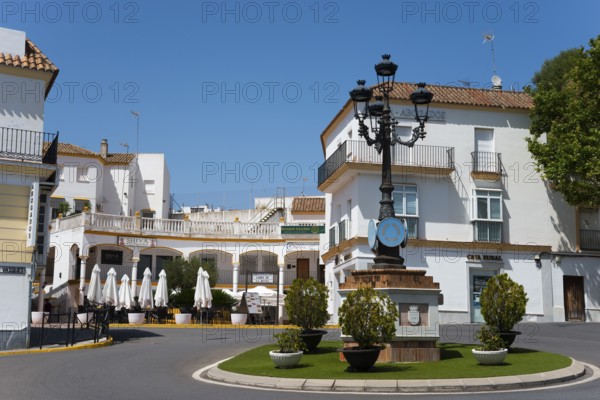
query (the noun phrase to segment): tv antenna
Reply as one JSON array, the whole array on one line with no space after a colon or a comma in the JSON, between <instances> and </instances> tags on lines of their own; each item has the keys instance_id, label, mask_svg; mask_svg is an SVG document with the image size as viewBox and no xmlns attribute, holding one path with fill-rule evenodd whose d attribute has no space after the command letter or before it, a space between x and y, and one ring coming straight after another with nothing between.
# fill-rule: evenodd
<instances>
[{"instance_id":1,"label":"tv antenna","mask_svg":"<svg viewBox=\"0 0 600 400\"><path fill-rule=\"evenodd\" d=\"M492 62L493 75L491 79L492 83L492 88L498 90L502 88L502 80L496 73L496 64L495 59L494 42L495 36L491 33L487 33L483 35L483 44L489 42L491 46Z\"/></svg>"}]
</instances>

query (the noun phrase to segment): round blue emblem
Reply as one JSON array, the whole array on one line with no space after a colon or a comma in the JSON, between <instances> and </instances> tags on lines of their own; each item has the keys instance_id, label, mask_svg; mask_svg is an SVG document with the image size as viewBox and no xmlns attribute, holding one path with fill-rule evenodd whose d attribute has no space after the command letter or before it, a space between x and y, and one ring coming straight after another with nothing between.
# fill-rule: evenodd
<instances>
[{"instance_id":1,"label":"round blue emblem","mask_svg":"<svg viewBox=\"0 0 600 400\"><path fill-rule=\"evenodd\" d=\"M406 230L404 224L397 218L390 217L386 218L380 222L377 231L377 236L380 242L384 245L388 247L392 247L399 246L404 240L406 236Z\"/></svg>"}]
</instances>

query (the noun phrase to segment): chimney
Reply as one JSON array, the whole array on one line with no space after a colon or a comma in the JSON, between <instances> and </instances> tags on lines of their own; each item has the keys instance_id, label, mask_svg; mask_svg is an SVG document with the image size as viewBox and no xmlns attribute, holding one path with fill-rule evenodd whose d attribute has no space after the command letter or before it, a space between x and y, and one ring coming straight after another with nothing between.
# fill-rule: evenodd
<instances>
[{"instance_id":1,"label":"chimney","mask_svg":"<svg viewBox=\"0 0 600 400\"><path fill-rule=\"evenodd\" d=\"M107 139L102 139L100 146L100 155L102 158L106 158L108 154L108 144Z\"/></svg>"},{"instance_id":2,"label":"chimney","mask_svg":"<svg viewBox=\"0 0 600 400\"><path fill-rule=\"evenodd\" d=\"M25 57L26 37L25 32L3 28L0 28L0 53L6 53L11 54L14 58L14 56Z\"/></svg>"}]
</instances>

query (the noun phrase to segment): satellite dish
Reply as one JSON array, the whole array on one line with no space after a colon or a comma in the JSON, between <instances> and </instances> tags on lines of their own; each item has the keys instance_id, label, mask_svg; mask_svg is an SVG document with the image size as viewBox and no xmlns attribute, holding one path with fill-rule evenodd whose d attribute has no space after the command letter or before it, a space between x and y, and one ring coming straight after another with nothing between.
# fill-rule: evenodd
<instances>
[{"instance_id":1,"label":"satellite dish","mask_svg":"<svg viewBox=\"0 0 600 400\"><path fill-rule=\"evenodd\" d=\"M495 87L501 88L502 86L502 79L497 75L493 75L491 79L494 88Z\"/></svg>"}]
</instances>

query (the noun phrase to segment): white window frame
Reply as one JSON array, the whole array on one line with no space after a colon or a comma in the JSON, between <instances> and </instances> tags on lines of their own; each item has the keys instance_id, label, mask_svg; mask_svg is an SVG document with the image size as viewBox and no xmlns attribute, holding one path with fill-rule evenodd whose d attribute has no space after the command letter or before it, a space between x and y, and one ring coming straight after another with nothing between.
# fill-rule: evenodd
<instances>
[{"instance_id":1,"label":"white window frame","mask_svg":"<svg viewBox=\"0 0 600 400\"><path fill-rule=\"evenodd\" d=\"M473 189L472 204L472 221L482 221L503 222L503 195L502 190L494 189L490 189L476 188ZM487 199L487 212L488 218L482 218L478 217L478 200L483 198ZM491 203L490 199L499 199L500 205L499 203L500 218L491 218ZM498 193L500 196L490 196L490 193ZM488 192L488 195L479 194L476 192Z\"/></svg>"},{"instance_id":2,"label":"white window frame","mask_svg":"<svg viewBox=\"0 0 600 400\"><path fill-rule=\"evenodd\" d=\"M153 195L156 194L156 181L154 180L144 180L144 193ZM148 190L148 188L151 188L151 191Z\"/></svg>"},{"instance_id":3,"label":"white window frame","mask_svg":"<svg viewBox=\"0 0 600 400\"><path fill-rule=\"evenodd\" d=\"M394 184L394 189L392 194L392 198L394 201L394 210L396 216L405 217L410 217L419 218L419 195L418 186L413 184ZM406 211L406 203L407 205L406 196L407 193L416 193L416 214L407 214ZM401 193L403 197L403 210L396 210L396 203L394 199L396 194L397 193ZM416 189L416 192L407 192L405 187L411 187Z\"/></svg>"},{"instance_id":4,"label":"white window frame","mask_svg":"<svg viewBox=\"0 0 600 400\"><path fill-rule=\"evenodd\" d=\"M77 182L85 183L89 183L88 171L88 167L86 166L79 166L77 167L76 168L76 176Z\"/></svg>"}]
</instances>

